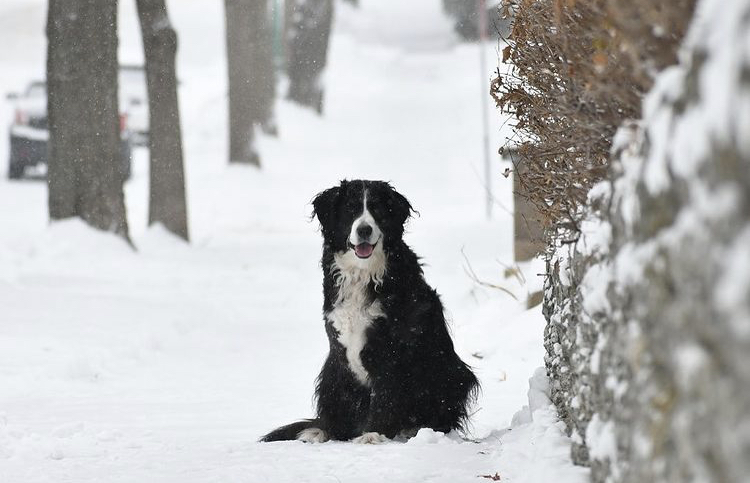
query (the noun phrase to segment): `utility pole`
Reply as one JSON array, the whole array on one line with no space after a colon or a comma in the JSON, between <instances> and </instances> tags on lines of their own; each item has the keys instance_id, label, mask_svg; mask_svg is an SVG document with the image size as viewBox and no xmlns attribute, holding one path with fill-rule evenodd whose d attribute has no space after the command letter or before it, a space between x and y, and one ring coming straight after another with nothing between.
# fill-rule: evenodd
<instances>
[{"instance_id":1,"label":"utility pole","mask_svg":"<svg viewBox=\"0 0 750 483\"><path fill-rule=\"evenodd\" d=\"M491 171L490 154L488 103L489 95L487 81L487 65L485 45L488 38L488 24L486 0L477 0L480 59L480 73L481 101L483 132L484 175L486 199L486 216L489 221L492 217L492 209L493 201Z\"/></svg>"}]
</instances>

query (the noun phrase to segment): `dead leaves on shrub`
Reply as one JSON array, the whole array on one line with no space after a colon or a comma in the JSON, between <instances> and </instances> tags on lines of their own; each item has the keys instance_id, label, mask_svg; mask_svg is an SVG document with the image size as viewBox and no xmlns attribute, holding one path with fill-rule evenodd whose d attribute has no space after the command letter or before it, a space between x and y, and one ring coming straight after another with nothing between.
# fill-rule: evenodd
<instances>
[{"instance_id":1,"label":"dead leaves on shrub","mask_svg":"<svg viewBox=\"0 0 750 483\"><path fill-rule=\"evenodd\" d=\"M510 46L506 46L503 50L502 48L502 62L505 64L510 57L511 53L511 48Z\"/></svg>"},{"instance_id":2,"label":"dead leaves on shrub","mask_svg":"<svg viewBox=\"0 0 750 483\"><path fill-rule=\"evenodd\" d=\"M514 165L523 160L522 181L545 226L549 242L573 239L589 188L606 175L612 136L622 120L639 117L641 97L651 84L653 73L675 61L677 47L693 11L695 0L676 0L655 3L651 0L504 0L500 7L503 14L514 17L508 46L502 49L502 62L513 65L509 73L496 75L489 92L499 109L515 118L512 156ZM653 26L664 26L665 34Z\"/></svg>"}]
</instances>

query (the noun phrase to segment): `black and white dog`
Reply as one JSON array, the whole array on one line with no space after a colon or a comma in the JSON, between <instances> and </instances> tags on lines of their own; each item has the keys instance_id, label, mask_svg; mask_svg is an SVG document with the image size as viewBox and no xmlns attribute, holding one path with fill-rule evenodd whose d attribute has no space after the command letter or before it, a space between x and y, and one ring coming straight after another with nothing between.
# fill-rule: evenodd
<instances>
[{"instance_id":1,"label":"black and white dog","mask_svg":"<svg viewBox=\"0 0 750 483\"><path fill-rule=\"evenodd\" d=\"M438 294L426 282L417 256L402 239L404 224L413 210L407 199L383 181L344 180L340 184L317 195L313 202L314 214L320 221L324 240L322 261L324 298L323 310L330 351L318 378L316 387L317 417L284 426L264 436L261 441L296 440L322 442L329 440L350 440L361 443L378 443L397 436L408 437L424 427L444 432L463 428L468 418L468 409L478 389L478 381L470 369L455 353Z\"/></svg>"}]
</instances>

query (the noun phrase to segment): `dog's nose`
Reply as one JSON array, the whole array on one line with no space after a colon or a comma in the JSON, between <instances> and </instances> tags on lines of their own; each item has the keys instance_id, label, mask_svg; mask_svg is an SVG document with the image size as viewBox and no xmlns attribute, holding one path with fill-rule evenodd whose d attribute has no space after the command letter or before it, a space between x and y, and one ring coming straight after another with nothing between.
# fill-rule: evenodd
<instances>
[{"instance_id":1,"label":"dog's nose","mask_svg":"<svg viewBox=\"0 0 750 483\"><path fill-rule=\"evenodd\" d=\"M368 240L371 235L373 231L373 228L368 224L364 223L359 225L356 231L357 235L360 239L361 240Z\"/></svg>"}]
</instances>

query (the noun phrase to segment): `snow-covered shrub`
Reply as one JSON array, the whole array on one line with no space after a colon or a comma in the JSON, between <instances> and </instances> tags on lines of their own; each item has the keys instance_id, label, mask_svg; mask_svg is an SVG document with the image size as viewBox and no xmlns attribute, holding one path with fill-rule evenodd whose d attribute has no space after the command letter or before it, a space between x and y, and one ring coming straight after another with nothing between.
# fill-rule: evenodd
<instances>
[{"instance_id":1,"label":"snow-covered shrub","mask_svg":"<svg viewBox=\"0 0 750 483\"><path fill-rule=\"evenodd\" d=\"M661 72L643 105L643 120L622 126L615 137L608 180L592 188L578 243L561 247L550 261L545 298L547 366L550 375L552 397L572 436L576 462L591 465L593 481L632 482L745 481L750 473L750 209L750 0L701 0L687 36L678 65Z\"/></svg>"}]
</instances>

